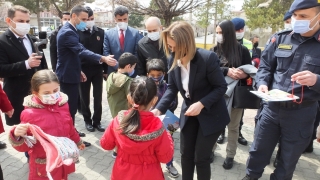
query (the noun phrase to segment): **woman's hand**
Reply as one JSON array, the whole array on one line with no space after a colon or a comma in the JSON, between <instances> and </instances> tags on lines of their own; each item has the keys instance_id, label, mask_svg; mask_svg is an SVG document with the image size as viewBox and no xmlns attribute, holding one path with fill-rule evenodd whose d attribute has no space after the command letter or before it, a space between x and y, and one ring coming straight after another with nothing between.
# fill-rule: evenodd
<instances>
[{"instance_id":1,"label":"woman's hand","mask_svg":"<svg viewBox=\"0 0 320 180\"><path fill-rule=\"evenodd\" d=\"M15 137L19 137L25 135L26 135L26 132L27 134L29 124L20 124L18 125L17 125L14 131L14 135Z\"/></svg>"},{"instance_id":2,"label":"woman's hand","mask_svg":"<svg viewBox=\"0 0 320 180\"><path fill-rule=\"evenodd\" d=\"M237 79L244 79L248 77L248 76L245 72L240 69L236 68L235 71L235 75Z\"/></svg>"},{"instance_id":3,"label":"woman's hand","mask_svg":"<svg viewBox=\"0 0 320 180\"><path fill-rule=\"evenodd\" d=\"M204 107L202 103L200 102L195 102L197 103L193 103L187 110L184 115L187 116L195 116L199 115L201 111Z\"/></svg>"},{"instance_id":4,"label":"woman's hand","mask_svg":"<svg viewBox=\"0 0 320 180\"><path fill-rule=\"evenodd\" d=\"M83 143L79 145L78 148L80 150L84 150L85 148L85 144Z\"/></svg>"},{"instance_id":5,"label":"woman's hand","mask_svg":"<svg viewBox=\"0 0 320 180\"><path fill-rule=\"evenodd\" d=\"M81 75L80 80L82 82L86 82L87 80L87 78L85 74L81 71Z\"/></svg>"},{"instance_id":6,"label":"woman's hand","mask_svg":"<svg viewBox=\"0 0 320 180\"><path fill-rule=\"evenodd\" d=\"M161 114L161 112L157 109L153 109L151 112L156 116L160 116Z\"/></svg>"},{"instance_id":7,"label":"woman's hand","mask_svg":"<svg viewBox=\"0 0 320 180\"><path fill-rule=\"evenodd\" d=\"M229 68L228 71L227 76L228 76L233 79L236 80L238 80L238 77L237 77L235 68Z\"/></svg>"}]
</instances>

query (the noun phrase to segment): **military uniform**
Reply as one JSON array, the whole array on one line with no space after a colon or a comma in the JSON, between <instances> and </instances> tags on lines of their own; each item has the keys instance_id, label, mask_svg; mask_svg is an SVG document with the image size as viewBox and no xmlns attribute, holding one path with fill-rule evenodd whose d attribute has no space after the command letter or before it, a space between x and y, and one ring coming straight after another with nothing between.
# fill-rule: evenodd
<instances>
[{"instance_id":1,"label":"military uniform","mask_svg":"<svg viewBox=\"0 0 320 180\"><path fill-rule=\"evenodd\" d=\"M320 101L320 63L319 59L320 55L320 30L311 37L304 37L289 30L277 33L272 37L261 57L261 63L257 75L257 79L258 86L263 85L269 86L269 89L279 89L286 92L295 94L303 99L301 104L295 103L291 101L279 102L268 102L264 107L258 118L259 118L255 132L254 141L249 151L250 155L247 162L247 174L251 178L244 179L255 179L260 178L264 170L265 166L269 164L273 151L280 138L282 152L277 167L274 172L270 175L270 179L285 180L292 179L296 164L309 143L313 132L313 126L317 112L318 105L317 101ZM307 70L318 75L317 81L312 87L302 86L296 82L292 83L291 78L293 74ZM305 1L301 0L295 0L291 7L291 11L313 7L319 5L317 0L312 0L313 6L306 7Z\"/></svg>"}]
</instances>

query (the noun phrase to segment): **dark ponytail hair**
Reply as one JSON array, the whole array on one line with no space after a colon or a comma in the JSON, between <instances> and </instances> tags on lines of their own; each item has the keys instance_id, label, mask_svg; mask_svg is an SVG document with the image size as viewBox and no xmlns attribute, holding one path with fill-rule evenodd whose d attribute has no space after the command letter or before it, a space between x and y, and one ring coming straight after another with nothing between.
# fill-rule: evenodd
<instances>
[{"instance_id":1,"label":"dark ponytail hair","mask_svg":"<svg viewBox=\"0 0 320 180\"><path fill-rule=\"evenodd\" d=\"M129 88L130 94L133 100L134 104L132 109L129 114L125 116L121 122L119 127L122 131L122 134L132 134L137 132L140 128L140 115L138 109L138 107L144 106L148 106L149 104L152 100L157 94L157 87L154 81L150 78L144 77L146 76L140 76L142 77L135 78L131 83Z\"/></svg>"}]
</instances>

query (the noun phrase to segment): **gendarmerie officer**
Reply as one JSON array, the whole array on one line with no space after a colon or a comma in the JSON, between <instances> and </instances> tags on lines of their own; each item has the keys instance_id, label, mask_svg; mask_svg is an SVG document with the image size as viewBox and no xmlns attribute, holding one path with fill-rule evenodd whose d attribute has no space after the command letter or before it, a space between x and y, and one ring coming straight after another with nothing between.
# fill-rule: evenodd
<instances>
[{"instance_id":1,"label":"gendarmerie officer","mask_svg":"<svg viewBox=\"0 0 320 180\"><path fill-rule=\"evenodd\" d=\"M81 68L82 72L86 75L87 81L80 83L80 95L81 109L83 117L85 122L85 126L88 131L92 132L96 129L101 132L105 132L105 128L101 125L102 107L102 102L103 80L103 70L107 71L108 66L92 61L89 57L81 58ZM93 12L91 8L87 6L88 14L87 26L85 31L78 31L80 39L80 43L84 45L84 47L93 52L102 55L103 51L104 30L96 26L94 22L94 16ZM90 95L91 83L93 87L93 93L94 101L93 99L94 107L94 111L95 112L91 113L90 108Z\"/></svg>"},{"instance_id":2,"label":"gendarmerie officer","mask_svg":"<svg viewBox=\"0 0 320 180\"><path fill-rule=\"evenodd\" d=\"M320 27L319 23L320 19L320 3L316 0L296 0L291 5L290 12L293 12L292 19L292 24L293 32L289 31L284 31L275 35L265 50L262 55L261 62L257 75L259 91L267 93L269 83L271 89L279 89L296 95L300 97L296 102L291 101L279 102L270 102L265 105L259 116L259 120L255 132L254 141L250 149L250 154L247 162L246 177L242 180L252 180L260 178L264 170L265 166L269 164L272 153L280 137L282 152L277 166L275 170L270 176L270 180L291 180L297 163L302 153L309 144L313 131L313 126L317 112L318 105L317 101L320 100L320 63L319 59L320 55Z\"/></svg>"}]
</instances>

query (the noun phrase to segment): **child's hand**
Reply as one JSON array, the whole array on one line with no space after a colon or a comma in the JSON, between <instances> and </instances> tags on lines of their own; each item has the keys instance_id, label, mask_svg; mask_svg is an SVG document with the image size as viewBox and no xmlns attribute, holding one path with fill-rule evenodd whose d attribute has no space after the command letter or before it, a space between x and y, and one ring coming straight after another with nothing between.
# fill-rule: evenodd
<instances>
[{"instance_id":1,"label":"child's hand","mask_svg":"<svg viewBox=\"0 0 320 180\"><path fill-rule=\"evenodd\" d=\"M21 124L17 125L14 131L14 135L15 137L19 137L25 135L26 135L26 132L27 134L29 124L28 123L26 124Z\"/></svg>"},{"instance_id":2,"label":"child's hand","mask_svg":"<svg viewBox=\"0 0 320 180\"><path fill-rule=\"evenodd\" d=\"M83 143L79 145L78 148L78 149L83 150L85 149L85 143L84 145Z\"/></svg>"},{"instance_id":3,"label":"child's hand","mask_svg":"<svg viewBox=\"0 0 320 180\"><path fill-rule=\"evenodd\" d=\"M7 112L3 112L8 115L9 118L11 118L14 112L14 109L11 110Z\"/></svg>"}]
</instances>

